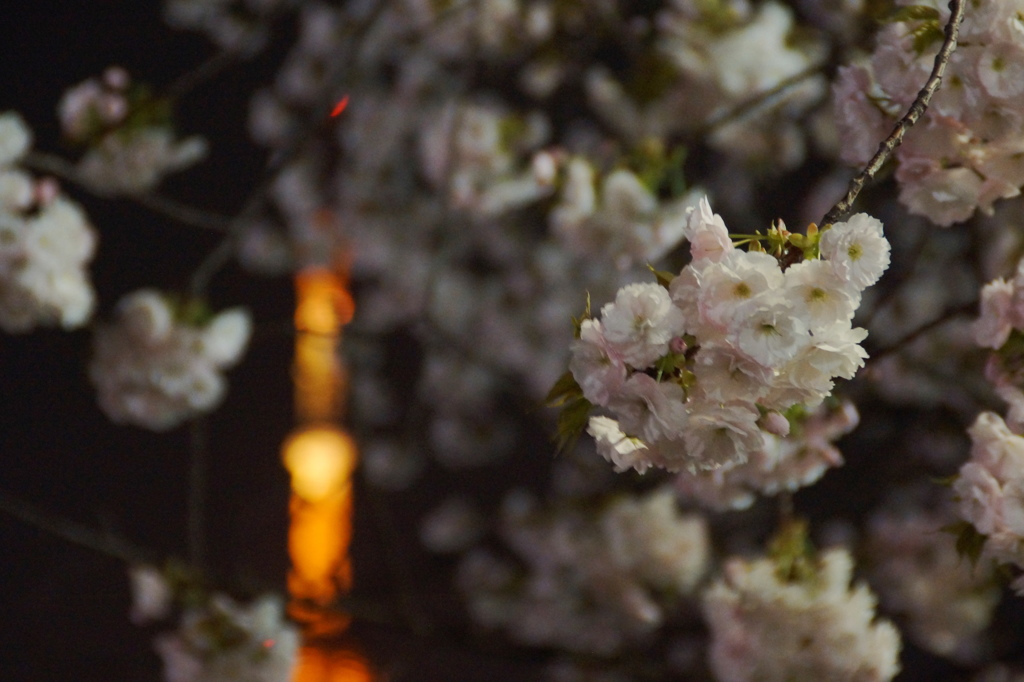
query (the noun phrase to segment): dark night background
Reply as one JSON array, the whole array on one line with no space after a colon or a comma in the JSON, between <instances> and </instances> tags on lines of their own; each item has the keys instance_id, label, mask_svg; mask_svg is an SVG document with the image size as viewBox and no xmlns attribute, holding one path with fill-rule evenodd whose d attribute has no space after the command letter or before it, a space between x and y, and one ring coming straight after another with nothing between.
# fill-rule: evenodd
<instances>
[{"instance_id":1,"label":"dark night background","mask_svg":"<svg viewBox=\"0 0 1024 682\"><path fill-rule=\"evenodd\" d=\"M161 556L184 555L188 449L187 426L163 435L111 424L100 412L85 373L90 333L43 330L24 335L0 337L0 373L4 408L0 417L0 490L50 514L118 535ZM126 618L130 595L122 562L58 539L3 515L0 519L0 546L3 550L1 611L7 615L0 639L0 680L157 680L161 666L149 643L154 632L134 627ZM161 87L214 52L201 36L172 32L160 22L160 3L153 0L91 1L4 2L6 17L0 29L0 110L19 110L35 133L37 149L69 154L59 141L55 107L63 90L115 64L125 66L136 79ZM278 464L277 449L290 424L289 337L260 335L253 342L243 364L231 372L228 400L209 420L210 447L207 539L211 563L222 573L249 573L257 582L281 587L287 564L285 551L287 476ZM97 199L73 187L64 186L85 207L100 235L100 247L91 269L102 316L121 295L143 286L178 288L217 240L217 235L180 225L126 201ZM184 201L226 213L237 209L258 170L261 156L244 137L245 90L258 76L258 65L250 64L197 89L178 111L182 130L206 135L213 143L209 160L184 177L171 178L161 191ZM229 267L212 284L213 306L253 305L258 327L271 320L287 321L291 303L288 281L250 278Z\"/></svg>"},{"instance_id":2,"label":"dark night background","mask_svg":"<svg viewBox=\"0 0 1024 682\"><path fill-rule=\"evenodd\" d=\"M158 435L135 427L114 425L100 412L86 374L90 333L39 330L23 335L0 335L0 492L21 506L121 538L161 559L186 553L189 427ZM225 403L207 419L209 446L206 540L209 571L215 583L245 594L269 587L283 593L288 561L286 552L288 481L279 459L279 445L292 427L290 363L293 341L287 332L294 300L288 278L257 278L230 264L215 277L208 291L213 308L249 305L257 327L243 362L227 373L230 386ZM163 679L151 642L156 630L132 626L128 618L130 599L124 562L68 542L0 513L0 611L7 621L0 631L0 682L148 682ZM7 15L0 25L0 111L17 110L35 133L36 150L73 156L60 139L55 108L63 91L113 65L124 66L135 79L159 89L212 56L216 50L200 35L172 31L161 22L159 0L29 0L0 3ZM446 578L450 564L418 549L415 518L440 500L429 476L424 491L378 496L371 505L358 491L354 548L357 593L397 613L396 579L403 582L427 626L413 636L406 627L356 623L352 631L382 672L394 680L529 680L537 676L529 654L465 641L464 629L435 625L461 618ZM272 79L295 27L284 22L266 54L238 64L192 91L176 108L180 133L204 135L211 145L206 162L164 181L158 192L183 202L227 215L235 214L261 176L265 157L245 135L249 92ZM219 242L219 235L174 222L126 200L102 200L63 182L63 187L84 206L101 239L91 270L101 320L121 296L143 286L181 290L198 263Z\"/></svg>"},{"instance_id":3,"label":"dark night background","mask_svg":"<svg viewBox=\"0 0 1024 682\"><path fill-rule=\"evenodd\" d=\"M45 513L118 536L161 557L185 554L189 448L188 426L163 435L111 423L100 411L85 373L90 333L41 330L18 336L0 334L0 492ZM207 419L210 446L206 542L213 581L239 588L272 587L283 592L288 563L286 551L288 481L279 459L279 445L292 426L289 366L293 341L286 332L293 301L288 278L256 278L229 264L212 282L210 296L214 309L245 304L253 313L257 329L243 362L228 373L230 388L224 405ZM133 626L128 620L129 591L123 562L69 543L0 513L0 610L6 621L0 632L0 682L154 682L161 679L159 659L152 650L153 630ZM172 31L161 22L159 0L6 0L0 31L0 111L17 110L35 132L38 150L71 154L59 141L55 110L63 90L116 64L127 68L134 78L159 88L211 56L215 50L202 36ZM415 519L443 498L437 489L447 483L428 472L426 480L408 494L357 493L355 552L357 592L398 611L394 556L422 614L437 626L414 637L402 628L357 623L354 631L362 645L394 680L536 680L532 654L465 640L454 596L446 585L448 563L418 549ZM273 77L292 27L284 24L269 51L197 87L178 107L178 128L184 134L203 134L211 144L207 161L164 182L159 191L180 201L229 215L237 211L260 176L265 157L244 134L248 93ZM218 240L218 235L176 223L126 200L101 200L65 183L65 189L85 207L101 239L91 270L102 319L121 296L142 286L179 289ZM839 503L852 490L875 488L853 446L846 467L796 499L801 512ZM914 680L948 679L949 666L910 648L905 663L921 672ZM461 484L483 497L511 483L486 471L465 474ZM859 453L883 447L893 434L861 427ZM534 460L517 470L525 478L544 468L550 447L539 442ZM999 617L1009 633L1024 628L1020 608ZM900 414L864 414L863 423L902 423Z\"/></svg>"}]
</instances>

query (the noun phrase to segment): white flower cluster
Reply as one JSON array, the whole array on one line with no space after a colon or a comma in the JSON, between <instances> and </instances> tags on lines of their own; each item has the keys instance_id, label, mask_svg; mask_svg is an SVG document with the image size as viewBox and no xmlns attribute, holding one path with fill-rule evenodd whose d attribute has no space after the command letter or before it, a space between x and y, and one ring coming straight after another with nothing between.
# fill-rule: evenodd
<instances>
[{"instance_id":1,"label":"white flower cluster","mask_svg":"<svg viewBox=\"0 0 1024 682\"><path fill-rule=\"evenodd\" d=\"M990 412L982 412L968 430L972 443L970 460L961 467L953 487L959 516L972 525L977 532L984 537L982 556L999 562L1024 568L1024 437L1011 431L1000 415ZM1024 593L1024 581L1018 580L1014 587Z\"/></svg>"},{"instance_id":2,"label":"white flower cluster","mask_svg":"<svg viewBox=\"0 0 1024 682\"><path fill-rule=\"evenodd\" d=\"M1014 277L1009 281L999 278L982 287L980 305L980 318L973 323L974 340L979 346L997 351L991 354L985 368L985 376L994 387L997 394L1010 405L1006 419L1011 429L1018 433L1024 433L1024 258L1018 264Z\"/></svg>"},{"instance_id":3,"label":"white flower cluster","mask_svg":"<svg viewBox=\"0 0 1024 682\"><path fill-rule=\"evenodd\" d=\"M160 109L163 105L155 100L136 96L130 91L132 84L127 72L117 66L106 69L101 79L89 79L65 92L57 108L64 135L72 141L89 145L78 165L78 171L91 188L99 193L120 194L138 193L156 186L164 176L192 165L206 156L206 142L198 136L178 141Z\"/></svg>"},{"instance_id":4,"label":"white flower cluster","mask_svg":"<svg viewBox=\"0 0 1024 682\"><path fill-rule=\"evenodd\" d=\"M294 0L164 0L164 16L167 23L174 28L201 31L222 48L247 55L257 51L264 46L268 38L266 22L277 10L295 4Z\"/></svg>"},{"instance_id":5,"label":"white flower cluster","mask_svg":"<svg viewBox=\"0 0 1024 682\"><path fill-rule=\"evenodd\" d=\"M489 217L535 202L551 193L553 184L521 159L546 141L550 133L550 125L545 117L538 112L522 117L514 116L498 107L473 104L459 105L450 100L437 114L424 120L419 142L424 174L440 191L447 192L452 206L478 216Z\"/></svg>"},{"instance_id":6,"label":"white flower cluster","mask_svg":"<svg viewBox=\"0 0 1024 682\"><path fill-rule=\"evenodd\" d=\"M854 563L846 550L837 549L823 553L813 575L796 580L780 578L780 567L775 560L765 558L748 561L735 558L726 563L723 577L704 593L704 611L711 633L710 664L718 682L787 682L791 680L827 680L837 682L879 682L891 680L899 670L898 658L900 643L898 631L888 621L875 621L875 598L864 584L849 588Z\"/></svg>"},{"instance_id":7,"label":"white flower cluster","mask_svg":"<svg viewBox=\"0 0 1024 682\"><path fill-rule=\"evenodd\" d=\"M247 606L241 605L224 595L214 595L204 607L185 609L177 631L157 636L155 647L164 664L164 679L168 682L231 682L241 680L248 682L289 682L292 678L299 646L299 633L295 627L283 619L283 605L277 596L264 596Z\"/></svg>"},{"instance_id":8,"label":"white flower cluster","mask_svg":"<svg viewBox=\"0 0 1024 682\"><path fill-rule=\"evenodd\" d=\"M772 90L780 82L808 70L824 56L824 46L808 27L802 27L802 40L792 39L796 28L793 11L782 3L774 2L672 0L656 17L657 67L666 73L646 69L639 77L652 79L643 91L654 89L642 102L633 99L603 66L590 69L587 82L589 100L600 115L622 133L637 140L651 135L660 138L706 122L761 93ZM826 83L820 75L808 78L779 98L766 102L754 116L746 116L716 127L707 140L714 146L739 157L768 161L775 167L797 166L806 156L804 134L795 120L826 93ZM770 109L780 110L784 115L769 115ZM659 88L658 79L668 82Z\"/></svg>"},{"instance_id":9,"label":"white flower cluster","mask_svg":"<svg viewBox=\"0 0 1024 682\"><path fill-rule=\"evenodd\" d=\"M167 430L196 415L213 409L223 398L227 385L220 371L238 362L249 340L252 325L248 311L238 308L221 312L204 324L198 325L177 318L178 312L167 298L154 290L143 289L130 294L119 302L117 324L97 328L89 376L96 387L101 408L115 422L133 424L158 431Z\"/></svg>"},{"instance_id":10,"label":"white flower cluster","mask_svg":"<svg viewBox=\"0 0 1024 682\"><path fill-rule=\"evenodd\" d=\"M558 203L551 212L549 220L554 234L572 251L581 255L594 254L611 255L620 269L624 270L633 265L659 261L684 239L688 210L696 205L701 194L700 190L691 190L681 198L663 203L631 170L617 169L604 176L598 184L594 167L584 157L572 157L565 166L565 181L561 189Z\"/></svg>"},{"instance_id":11,"label":"white flower cluster","mask_svg":"<svg viewBox=\"0 0 1024 682\"><path fill-rule=\"evenodd\" d=\"M968 7L959 32L959 45L947 66L942 85L921 121L910 131L894 155L898 163L895 176L900 188L900 200L909 210L945 227L966 220L978 209L990 215L995 200L1017 196L1024 181L1021 132L1024 97L1024 50L1021 37L1024 25L1016 0L993 0ZM946 3L936 0L898 0L897 5L904 9L911 5L932 10L931 18L922 17L889 23L879 31L877 45L868 63L841 68L834 89L837 119L844 161L859 166L868 160L927 80L948 14ZM923 35L935 38L921 44Z\"/></svg>"},{"instance_id":12,"label":"white flower cluster","mask_svg":"<svg viewBox=\"0 0 1024 682\"><path fill-rule=\"evenodd\" d=\"M525 576L490 554L480 551L467 554L459 568L459 582L475 621L490 627L506 629L515 640L534 646L554 646L571 651L609 655L652 634L664 621L672 601L692 593L706 571L711 556L706 524L701 516L679 514L672 491L664 488L639 499L619 498L595 516L573 508L546 512L535 507L532 501L512 496L503 509L503 537L528 568Z\"/></svg>"},{"instance_id":13,"label":"white flower cluster","mask_svg":"<svg viewBox=\"0 0 1024 682\"><path fill-rule=\"evenodd\" d=\"M953 538L940 530L950 522L946 515L915 508L911 513L884 512L873 515L868 526L867 553L871 557L869 579L886 611L905 617L904 631L911 640L930 652L968 663L983 659L986 653L983 635L1001 595L989 566L980 564L973 566L956 552Z\"/></svg>"},{"instance_id":14,"label":"white flower cluster","mask_svg":"<svg viewBox=\"0 0 1024 682\"><path fill-rule=\"evenodd\" d=\"M889 263L889 248L879 221L861 213L820 233L820 259L805 260L783 270L778 259L760 251L736 250L722 220L704 199L689 215L686 230L693 260L666 288L653 284L631 284L619 290L615 301L602 307L601 318L583 320L569 367L586 400L611 411L617 419L592 417L589 428L602 455L620 469L660 466L672 471L700 471L740 465L766 446L764 431L782 433L786 427L777 414L799 404L815 408L832 390L835 377L851 378L867 356L860 344L867 331L850 326L864 288L876 282Z\"/></svg>"},{"instance_id":15,"label":"white flower cluster","mask_svg":"<svg viewBox=\"0 0 1024 682\"><path fill-rule=\"evenodd\" d=\"M535 0L528 2L517 0L453 0L443 3L427 0L403 0L394 3L392 11L396 16L391 22L407 30L413 29L426 32L426 49L436 58L448 60L471 59L480 54L488 55L522 51L551 37L555 30L558 10L565 14L567 9L550 0ZM595 0L594 5L604 4L606 0Z\"/></svg>"},{"instance_id":16,"label":"white flower cluster","mask_svg":"<svg viewBox=\"0 0 1024 682\"><path fill-rule=\"evenodd\" d=\"M972 441L971 459L961 468L954 487L958 502L959 515L984 537L983 556L1024 568L1024 434L1024 302L1024 258L1018 264L1014 277L1009 281L999 278L987 284L981 291L980 316L973 324L974 340L980 346L992 350L985 368L985 375L999 396L1010 405L1006 418L991 412L982 412L968 431ZM1019 579L1013 584L1019 593L1024 593L1024 580Z\"/></svg>"},{"instance_id":17,"label":"white flower cluster","mask_svg":"<svg viewBox=\"0 0 1024 682\"><path fill-rule=\"evenodd\" d=\"M95 297L85 268L95 252L96 235L80 206L62 195L53 179L37 180L16 165L31 147L31 133L17 113L0 113L0 327L9 332L26 332L38 325L59 325L67 330L83 326L92 314Z\"/></svg>"},{"instance_id":18,"label":"white flower cluster","mask_svg":"<svg viewBox=\"0 0 1024 682\"><path fill-rule=\"evenodd\" d=\"M158 635L153 643L164 664L164 679L169 682L290 682L294 671L300 642L298 629L284 619L282 599L274 595L265 595L246 606L220 593L209 595L190 583L189 577L172 569L162 571L151 565L137 563L129 568L132 598L131 618L139 626L180 617L176 630Z\"/></svg>"},{"instance_id":19,"label":"white flower cluster","mask_svg":"<svg viewBox=\"0 0 1024 682\"><path fill-rule=\"evenodd\" d=\"M840 466L843 462L842 455L832 443L855 428L860 420L854 404L845 401L833 408L823 403L808 414L793 418L794 425L787 436L781 436L768 432L764 433L764 447L752 452L746 462L730 468L679 474L675 481L675 487L680 497L718 511L750 508L759 494L771 496L783 491L792 491L811 485L821 478L829 468Z\"/></svg>"}]
</instances>

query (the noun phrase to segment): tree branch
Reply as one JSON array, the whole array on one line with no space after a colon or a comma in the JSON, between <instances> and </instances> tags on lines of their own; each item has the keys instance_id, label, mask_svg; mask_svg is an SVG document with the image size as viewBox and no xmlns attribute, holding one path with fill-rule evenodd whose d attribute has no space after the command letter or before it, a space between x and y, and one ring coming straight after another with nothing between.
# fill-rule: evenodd
<instances>
[{"instance_id":1,"label":"tree branch","mask_svg":"<svg viewBox=\"0 0 1024 682\"><path fill-rule=\"evenodd\" d=\"M55 517L33 505L15 497L4 491L0 491L0 511L20 521L26 525L52 536L128 563L144 562L151 559L148 553L132 545L124 539L88 527L66 519Z\"/></svg>"},{"instance_id":2,"label":"tree branch","mask_svg":"<svg viewBox=\"0 0 1024 682\"><path fill-rule=\"evenodd\" d=\"M226 232L231 222L227 217L182 204L161 195L151 192L135 194L114 195L97 187L81 174L73 164L62 157L42 152L32 151L24 157L22 162L24 166L37 172L49 174L76 185L99 197L109 199L123 197L155 212L187 225L218 232Z\"/></svg>"},{"instance_id":3,"label":"tree branch","mask_svg":"<svg viewBox=\"0 0 1024 682\"><path fill-rule=\"evenodd\" d=\"M952 54L956 48L960 24L963 18L964 11L963 0L950 0L949 7L951 14L944 31L945 38L935 58L931 74L904 116L899 120L890 135L880 144L877 152L862 171L851 180L847 193L824 217L821 222L822 226L832 224L844 217L850 210L854 201L865 184L873 178L900 144L906 132L916 123L926 110L931 98L940 86L945 68Z\"/></svg>"}]
</instances>

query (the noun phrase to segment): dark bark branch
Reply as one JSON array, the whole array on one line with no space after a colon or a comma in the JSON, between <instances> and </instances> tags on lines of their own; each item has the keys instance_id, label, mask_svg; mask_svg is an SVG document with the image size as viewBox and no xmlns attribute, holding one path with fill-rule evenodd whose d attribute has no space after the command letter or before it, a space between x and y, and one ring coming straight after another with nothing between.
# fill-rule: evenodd
<instances>
[{"instance_id":1,"label":"dark bark branch","mask_svg":"<svg viewBox=\"0 0 1024 682\"><path fill-rule=\"evenodd\" d=\"M900 119L891 133L880 145L875 155L858 175L851 180L847 193L824 217L821 222L822 226L835 223L847 214L863 186L873 178L900 144L906 132L916 123L926 110L931 98L940 86L945 68L956 47L960 25L964 12L963 0L950 0L949 7L951 14L944 31L945 37L935 59L931 74L904 116Z\"/></svg>"}]
</instances>

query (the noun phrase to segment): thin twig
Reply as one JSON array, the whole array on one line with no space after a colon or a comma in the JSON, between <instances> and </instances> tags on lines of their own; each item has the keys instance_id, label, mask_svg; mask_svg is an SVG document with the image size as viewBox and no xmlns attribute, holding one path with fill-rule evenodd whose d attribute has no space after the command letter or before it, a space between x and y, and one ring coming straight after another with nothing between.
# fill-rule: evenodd
<instances>
[{"instance_id":1,"label":"thin twig","mask_svg":"<svg viewBox=\"0 0 1024 682\"><path fill-rule=\"evenodd\" d=\"M49 174L76 185L99 197L107 199L125 198L153 211L164 215L181 223L217 232L225 232L231 222L227 217L185 205L153 192L134 194L115 195L97 186L82 175L72 163L61 157L43 152L33 151L26 155L22 162L26 167L41 173Z\"/></svg>"},{"instance_id":2,"label":"thin twig","mask_svg":"<svg viewBox=\"0 0 1024 682\"><path fill-rule=\"evenodd\" d=\"M892 344L872 353L866 362L871 364L899 350L927 333L959 316L974 313L977 309L977 302L971 302L946 311L937 318L911 331Z\"/></svg>"},{"instance_id":3,"label":"thin twig","mask_svg":"<svg viewBox=\"0 0 1024 682\"><path fill-rule=\"evenodd\" d=\"M0 510L27 525L45 533L68 542L129 563L144 562L148 557L149 553L133 546L123 539L63 518L58 518L23 500L17 498L4 491L0 491Z\"/></svg>"},{"instance_id":4,"label":"thin twig","mask_svg":"<svg viewBox=\"0 0 1024 682\"><path fill-rule=\"evenodd\" d=\"M822 72L825 64L816 64L788 77L781 80L773 87L758 93L708 120L695 135L702 137L729 123L739 119L751 112L762 107L770 107L773 101L790 89Z\"/></svg>"},{"instance_id":5,"label":"thin twig","mask_svg":"<svg viewBox=\"0 0 1024 682\"><path fill-rule=\"evenodd\" d=\"M236 246L236 238L234 234L227 234L218 245L205 256L203 260L193 273L189 281L189 292L196 297L202 297L214 275L235 256Z\"/></svg>"},{"instance_id":6,"label":"thin twig","mask_svg":"<svg viewBox=\"0 0 1024 682\"><path fill-rule=\"evenodd\" d=\"M238 54L227 50L222 50L206 60L197 67L179 76L167 86L161 90L160 95L169 99L178 99L199 85L215 77L238 60Z\"/></svg>"},{"instance_id":7,"label":"thin twig","mask_svg":"<svg viewBox=\"0 0 1024 682\"><path fill-rule=\"evenodd\" d=\"M931 74L904 116L898 122L890 135L880 144L877 152L862 171L851 180L847 194L822 218L821 225L833 224L849 212L854 201L865 184L871 180L901 143L904 135L916 123L926 110L931 98L940 86L945 68L956 47L959 29L964 13L963 0L951 0L949 6L951 14L944 31L945 38L935 58Z\"/></svg>"}]
</instances>

